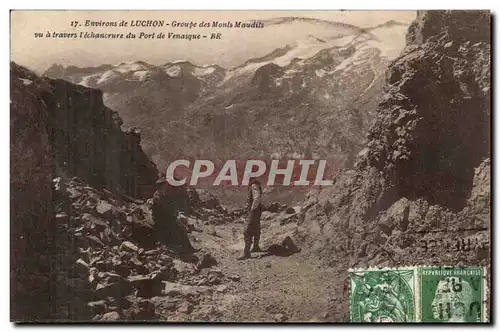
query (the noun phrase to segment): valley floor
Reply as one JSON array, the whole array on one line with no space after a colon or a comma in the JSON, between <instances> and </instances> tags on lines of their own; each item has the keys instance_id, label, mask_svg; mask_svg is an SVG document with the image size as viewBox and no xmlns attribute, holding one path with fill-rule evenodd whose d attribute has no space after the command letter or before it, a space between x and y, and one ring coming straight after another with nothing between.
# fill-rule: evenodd
<instances>
[{"instance_id":1,"label":"valley floor","mask_svg":"<svg viewBox=\"0 0 500 332\"><path fill-rule=\"evenodd\" d=\"M166 320L191 321L241 322L348 322L348 300L341 271L320 266L318 262L303 251L286 257L273 256L262 253L252 253L252 258L244 261L237 260L243 249L243 223L231 223L217 226L208 226L212 229L191 232L191 238L197 248L209 252L218 261L216 265L202 272L208 275L205 279L221 283L212 287L212 291L207 290L207 296L194 301L192 309L181 305L176 307L182 309ZM266 249L269 245L285 237L289 228L268 221L262 224L262 249ZM176 262L178 270L190 269L189 263ZM210 279L215 274L223 277ZM187 280L180 282L192 283L192 276L191 281Z\"/></svg>"}]
</instances>

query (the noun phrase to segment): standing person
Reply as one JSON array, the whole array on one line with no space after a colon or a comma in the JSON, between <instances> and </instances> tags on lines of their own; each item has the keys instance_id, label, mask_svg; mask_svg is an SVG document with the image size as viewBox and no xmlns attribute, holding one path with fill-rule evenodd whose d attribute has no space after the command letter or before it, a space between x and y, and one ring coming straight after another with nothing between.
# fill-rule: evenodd
<instances>
[{"instance_id":1,"label":"standing person","mask_svg":"<svg viewBox=\"0 0 500 332\"><path fill-rule=\"evenodd\" d=\"M248 217L244 233L244 238L245 246L243 255L237 259L242 260L250 258L250 252L260 252L261 250L259 246L261 228L260 221L262 210L262 206L261 202L262 198L262 190L260 182L255 179L251 179L249 185L247 204L248 212ZM253 241L253 246L251 250L250 249L252 245L252 239Z\"/></svg>"}]
</instances>

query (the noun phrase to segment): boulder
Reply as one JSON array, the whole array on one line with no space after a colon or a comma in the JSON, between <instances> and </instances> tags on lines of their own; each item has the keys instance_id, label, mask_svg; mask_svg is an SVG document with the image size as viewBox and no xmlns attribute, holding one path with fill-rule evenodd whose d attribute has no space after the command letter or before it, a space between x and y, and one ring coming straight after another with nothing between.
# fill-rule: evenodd
<instances>
[{"instance_id":1,"label":"boulder","mask_svg":"<svg viewBox=\"0 0 500 332\"><path fill-rule=\"evenodd\" d=\"M105 217L112 217L113 211L113 206L106 201L102 200L101 201L100 200L96 206L96 209L97 213Z\"/></svg>"},{"instance_id":2,"label":"boulder","mask_svg":"<svg viewBox=\"0 0 500 332\"><path fill-rule=\"evenodd\" d=\"M120 248L123 249L128 250L133 252L137 252L139 251L139 247L136 245L128 241L124 241L121 246Z\"/></svg>"},{"instance_id":3,"label":"boulder","mask_svg":"<svg viewBox=\"0 0 500 332\"><path fill-rule=\"evenodd\" d=\"M102 316L99 320L102 321L116 321L120 319L120 315L115 311L111 312L109 312L103 315Z\"/></svg>"},{"instance_id":4,"label":"boulder","mask_svg":"<svg viewBox=\"0 0 500 332\"><path fill-rule=\"evenodd\" d=\"M240 281L241 277L238 275L231 275L227 277L229 278L229 279L233 281Z\"/></svg>"},{"instance_id":5,"label":"boulder","mask_svg":"<svg viewBox=\"0 0 500 332\"><path fill-rule=\"evenodd\" d=\"M89 302L88 305L92 311L94 315L100 314L104 314L106 309L106 301L102 300L97 301Z\"/></svg>"},{"instance_id":6,"label":"boulder","mask_svg":"<svg viewBox=\"0 0 500 332\"><path fill-rule=\"evenodd\" d=\"M196 192L198 196L200 206L209 209L216 209L220 208L220 201L207 190L205 189L196 189Z\"/></svg>"},{"instance_id":7,"label":"boulder","mask_svg":"<svg viewBox=\"0 0 500 332\"><path fill-rule=\"evenodd\" d=\"M198 270L206 268L209 268L218 264L216 259L209 253L203 253L196 266L197 271Z\"/></svg>"}]
</instances>

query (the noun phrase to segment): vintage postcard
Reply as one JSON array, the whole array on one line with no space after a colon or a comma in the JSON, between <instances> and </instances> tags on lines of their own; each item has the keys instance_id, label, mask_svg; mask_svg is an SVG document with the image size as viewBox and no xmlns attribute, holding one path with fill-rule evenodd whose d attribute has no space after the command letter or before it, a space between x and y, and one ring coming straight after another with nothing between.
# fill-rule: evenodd
<instances>
[{"instance_id":1,"label":"vintage postcard","mask_svg":"<svg viewBox=\"0 0 500 332\"><path fill-rule=\"evenodd\" d=\"M491 273L491 15L489 11L137 11L11 10L10 112L11 320L15 322L115 322L120 321L270 323L430 323L489 322Z\"/></svg>"}]
</instances>

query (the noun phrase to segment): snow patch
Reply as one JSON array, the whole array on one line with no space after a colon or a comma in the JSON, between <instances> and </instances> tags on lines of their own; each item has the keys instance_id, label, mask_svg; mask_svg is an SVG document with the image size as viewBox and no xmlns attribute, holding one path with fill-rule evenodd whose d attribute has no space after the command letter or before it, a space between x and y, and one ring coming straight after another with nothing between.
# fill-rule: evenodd
<instances>
[{"instance_id":1,"label":"snow patch","mask_svg":"<svg viewBox=\"0 0 500 332\"><path fill-rule=\"evenodd\" d=\"M144 81L149 75L149 71L145 70L140 70L142 71L137 71L133 73L133 76L141 81Z\"/></svg>"},{"instance_id":2,"label":"snow patch","mask_svg":"<svg viewBox=\"0 0 500 332\"><path fill-rule=\"evenodd\" d=\"M397 26L387 26L372 30L371 33L375 35L380 41L380 42L372 40L367 42L367 44L380 50L382 56L392 59L396 58L402 51L406 43L405 38L407 30L407 27Z\"/></svg>"},{"instance_id":3,"label":"snow patch","mask_svg":"<svg viewBox=\"0 0 500 332\"><path fill-rule=\"evenodd\" d=\"M315 69L316 76L321 77L325 76L328 73L325 70L321 69L317 69L316 71Z\"/></svg>"},{"instance_id":4,"label":"snow patch","mask_svg":"<svg viewBox=\"0 0 500 332\"><path fill-rule=\"evenodd\" d=\"M250 63L242 67L238 67L228 71L223 82L227 81L236 76L244 75L248 74L265 65L271 63L273 63L281 67L286 67L295 59L301 59L295 63L300 66L306 64L304 60L312 57L322 50L328 48L345 46L353 40L356 36L350 36L333 39L324 42L313 38L297 41L287 53L274 59L256 63Z\"/></svg>"},{"instance_id":5,"label":"snow patch","mask_svg":"<svg viewBox=\"0 0 500 332\"><path fill-rule=\"evenodd\" d=\"M79 84L84 86L87 87L91 87L95 84L92 83L95 83L101 75L102 74L93 74L95 75L84 76L79 83Z\"/></svg>"},{"instance_id":6,"label":"snow patch","mask_svg":"<svg viewBox=\"0 0 500 332\"><path fill-rule=\"evenodd\" d=\"M33 83L34 82L28 79L19 78L19 80L23 82L23 84L27 86Z\"/></svg>"},{"instance_id":7,"label":"snow patch","mask_svg":"<svg viewBox=\"0 0 500 332\"><path fill-rule=\"evenodd\" d=\"M339 47L346 46L352 42L357 36L355 35L350 35L348 36L347 36L335 39L328 41L328 45L331 47Z\"/></svg>"},{"instance_id":8,"label":"snow patch","mask_svg":"<svg viewBox=\"0 0 500 332\"><path fill-rule=\"evenodd\" d=\"M211 74L215 71L215 68L211 67L201 68L196 66L193 72L194 76L203 76Z\"/></svg>"},{"instance_id":9,"label":"snow patch","mask_svg":"<svg viewBox=\"0 0 500 332\"><path fill-rule=\"evenodd\" d=\"M334 71L345 70L349 68L365 61L363 57L367 53L365 49L361 48L356 50L354 54L352 56L345 59L338 65L335 67Z\"/></svg>"},{"instance_id":10,"label":"snow patch","mask_svg":"<svg viewBox=\"0 0 500 332\"><path fill-rule=\"evenodd\" d=\"M141 64L135 63L125 63L121 64L115 68L116 71L121 73L124 74L128 73L142 70L146 70L145 66Z\"/></svg>"},{"instance_id":11,"label":"snow patch","mask_svg":"<svg viewBox=\"0 0 500 332\"><path fill-rule=\"evenodd\" d=\"M102 83L113 79L120 76L113 70L109 70L105 72L104 72L99 79L98 78L97 84L101 84Z\"/></svg>"},{"instance_id":12,"label":"snow patch","mask_svg":"<svg viewBox=\"0 0 500 332\"><path fill-rule=\"evenodd\" d=\"M258 63L251 63L245 66L236 68L227 72L224 81L227 81L235 77L243 75L250 74L254 71L261 67L270 62L260 62Z\"/></svg>"},{"instance_id":13,"label":"snow patch","mask_svg":"<svg viewBox=\"0 0 500 332\"><path fill-rule=\"evenodd\" d=\"M294 58L305 59L311 58L319 52L324 49L333 47L337 46L344 46L354 38L352 35L348 37L340 38L324 42L320 41L316 39L309 38L305 40L301 40L297 41L293 48L285 54L270 61L282 67L289 65Z\"/></svg>"},{"instance_id":14,"label":"snow patch","mask_svg":"<svg viewBox=\"0 0 500 332\"><path fill-rule=\"evenodd\" d=\"M170 75L168 76L176 77L180 76L182 71L181 67L179 65L175 65L170 67L164 70L166 74Z\"/></svg>"}]
</instances>

